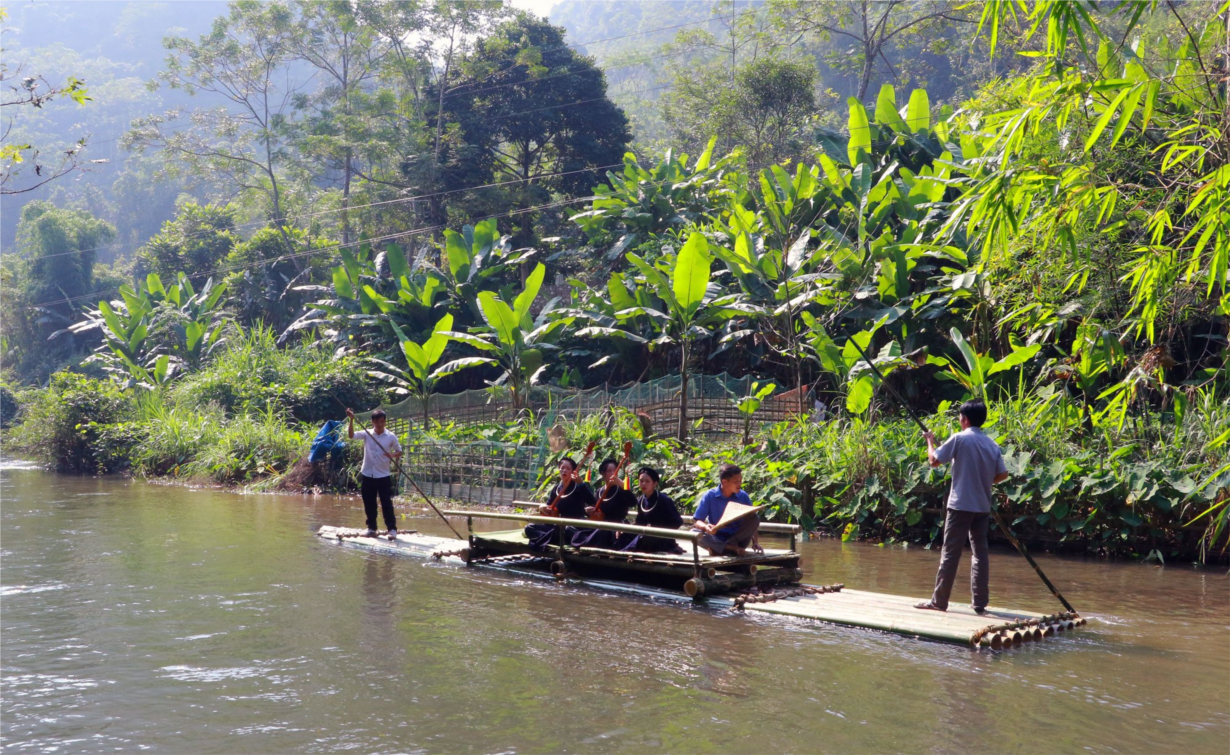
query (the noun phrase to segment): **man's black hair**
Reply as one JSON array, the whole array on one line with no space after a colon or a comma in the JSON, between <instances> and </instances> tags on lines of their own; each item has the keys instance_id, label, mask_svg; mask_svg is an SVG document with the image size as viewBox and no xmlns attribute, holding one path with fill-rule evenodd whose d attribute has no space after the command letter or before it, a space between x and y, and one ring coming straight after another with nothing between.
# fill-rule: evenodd
<instances>
[{"instance_id":1,"label":"man's black hair","mask_svg":"<svg viewBox=\"0 0 1230 755\"><path fill-rule=\"evenodd\" d=\"M372 420L379 419L383 419L387 416L385 411L381 409L377 409L371 412L370 416Z\"/></svg>"},{"instance_id":2,"label":"man's black hair","mask_svg":"<svg viewBox=\"0 0 1230 755\"><path fill-rule=\"evenodd\" d=\"M959 410L961 416L964 416L970 423L973 427L982 427L986 420L988 411L985 403L979 399L973 399L962 404Z\"/></svg>"},{"instance_id":3,"label":"man's black hair","mask_svg":"<svg viewBox=\"0 0 1230 755\"><path fill-rule=\"evenodd\" d=\"M638 469L638 477L641 475L648 475L655 484L660 483L660 475L657 470L647 466Z\"/></svg>"},{"instance_id":4,"label":"man's black hair","mask_svg":"<svg viewBox=\"0 0 1230 755\"><path fill-rule=\"evenodd\" d=\"M561 463L568 462L570 466L572 471L576 471L578 464L573 458L569 457L563 457L560 461Z\"/></svg>"},{"instance_id":5,"label":"man's black hair","mask_svg":"<svg viewBox=\"0 0 1230 755\"><path fill-rule=\"evenodd\" d=\"M615 467L619 464L615 459L608 457L601 462L598 468L599 475L605 474L608 467Z\"/></svg>"},{"instance_id":6,"label":"man's black hair","mask_svg":"<svg viewBox=\"0 0 1230 755\"><path fill-rule=\"evenodd\" d=\"M732 463L723 463L719 470L719 479L723 481L742 474L742 471L740 467Z\"/></svg>"}]
</instances>

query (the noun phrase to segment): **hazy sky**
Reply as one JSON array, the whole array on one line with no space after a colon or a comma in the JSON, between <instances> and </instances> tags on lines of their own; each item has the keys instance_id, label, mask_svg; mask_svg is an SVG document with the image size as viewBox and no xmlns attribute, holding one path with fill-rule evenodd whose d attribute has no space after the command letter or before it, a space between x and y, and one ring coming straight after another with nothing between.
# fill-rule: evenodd
<instances>
[{"instance_id":1,"label":"hazy sky","mask_svg":"<svg viewBox=\"0 0 1230 755\"><path fill-rule=\"evenodd\" d=\"M548 15L549 12L560 0L511 0L511 5L534 13L535 15L542 16Z\"/></svg>"}]
</instances>

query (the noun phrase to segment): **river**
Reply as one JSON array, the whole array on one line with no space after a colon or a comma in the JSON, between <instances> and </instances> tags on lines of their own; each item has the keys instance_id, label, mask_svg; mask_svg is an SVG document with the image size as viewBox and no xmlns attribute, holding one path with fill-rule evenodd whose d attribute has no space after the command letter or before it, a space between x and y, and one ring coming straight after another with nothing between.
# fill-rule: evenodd
<instances>
[{"instance_id":1,"label":"river","mask_svg":"<svg viewBox=\"0 0 1230 755\"><path fill-rule=\"evenodd\" d=\"M0 744L5 752L334 752L517 753L558 752L1125 752L1226 753L1230 736L1230 591L1225 570L1040 557L1040 564L1091 623L1073 635L992 653L861 630L717 612L404 558L366 554L321 543L311 534L320 523L360 525L359 505L346 499L236 494L119 480L57 476L11 464L0 472L0 598L2 689ZM939 552L824 541L804 543L806 581L923 596L928 594ZM993 552L992 603L1044 612L1059 607L1021 558L998 550ZM416 518L408 526L443 535L439 522Z\"/></svg>"}]
</instances>

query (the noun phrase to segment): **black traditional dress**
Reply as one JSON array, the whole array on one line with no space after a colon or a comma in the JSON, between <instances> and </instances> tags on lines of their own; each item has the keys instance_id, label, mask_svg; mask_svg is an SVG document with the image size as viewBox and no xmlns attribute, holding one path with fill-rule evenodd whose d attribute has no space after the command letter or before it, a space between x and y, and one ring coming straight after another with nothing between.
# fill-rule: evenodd
<instances>
[{"instance_id":1,"label":"black traditional dress","mask_svg":"<svg viewBox=\"0 0 1230 755\"><path fill-rule=\"evenodd\" d=\"M602 521L613 522L624 522L629 512L636 504L635 496L630 492L617 485L616 490L612 493L601 492L599 500L596 505L603 514ZM574 547L586 547L610 549L615 548L616 537L619 533L610 530L575 527L569 527L566 533Z\"/></svg>"},{"instance_id":2,"label":"black traditional dress","mask_svg":"<svg viewBox=\"0 0 1230 755\"><path fill-rule=\"evenodd\" d=\"M678 529L682 524L682 518L674 501L665 494L655 491L650 497L642 496L638 499L635 525L671 529ZM616 541L616 548L625 551L684 553L675 540L669 538L638 535L631 533L620 533Z\"/></svg>"},{"instance_id":3,"label":"black traditional dress","mask_svg":"<svg viewBox=\"0 0 1230 755\"><path fill-rule=\"evenodd\" d=\"M594 495L586 484L574 481L560 498L557 507L560 517L570 519L587 519L585 508L594 504ZM531 549L541 551L552 545L558 545L558 526L549 524L534 523L526 526L524 531ZM559 483L549 491L546 499L548 504L554 500L559 490Z\"/></svg>"}]
</instances>

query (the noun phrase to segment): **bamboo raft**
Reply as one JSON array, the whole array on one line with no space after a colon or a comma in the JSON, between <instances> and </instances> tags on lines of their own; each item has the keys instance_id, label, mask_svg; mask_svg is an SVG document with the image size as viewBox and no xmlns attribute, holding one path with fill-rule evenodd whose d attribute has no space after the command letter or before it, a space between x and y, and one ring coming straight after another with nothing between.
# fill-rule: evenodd
<instances>
[{"instance_id":1,"label":"bamboo raft","mask_svg":"<svg viewBox=\"0 0 1230 755\"><path fill-rule=\"evenodd\" d=\"M364 530L322 526L317 533L323 540L363 550L432 559L452 564L491 569L547 580L565 580L604 590L623 592L679 602L705 602L708 606L877 630L979 648L996 650L1053 637L1084 625L1086 620L1075 613L1044 614L991 607L980 616L967 605L951 604L947 613L914 609L919 598L847 589L842 585L802 585L796 545L798 525L761 523L761 533L790 536L789 549L766 548L763 554L715 557L700 554L697 531L670 530L619 523L447 509L444 515L467 518L469 542L402 531L395 540L364 537ZM478 533L473 530L474 518L553 524L561 528L571 525L675 539L686 554L638 553L555 545L545 551L532 552L521 529Z\"/></svg>"}]
</instances>

